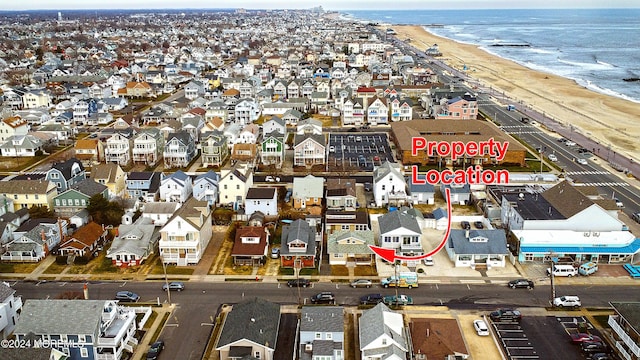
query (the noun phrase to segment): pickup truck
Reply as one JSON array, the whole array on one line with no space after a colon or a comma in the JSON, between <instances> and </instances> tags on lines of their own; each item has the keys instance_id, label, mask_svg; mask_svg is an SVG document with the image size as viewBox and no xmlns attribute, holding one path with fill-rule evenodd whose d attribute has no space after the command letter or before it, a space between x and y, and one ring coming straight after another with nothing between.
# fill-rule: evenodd
<instances>
[{"instance_id":1,"label":"pickup truck","mask_svg":"<svg viewBox=\"0 0 640 360\"><path fill-rule=\"evenodd\" d=\"M413 302L412 298L406 295L398 295L397 300L395 295L389 295L391 296L386 296L383 298L383 302L387 305L411 305L414 303Z\"/></svg>"}]
</instances>

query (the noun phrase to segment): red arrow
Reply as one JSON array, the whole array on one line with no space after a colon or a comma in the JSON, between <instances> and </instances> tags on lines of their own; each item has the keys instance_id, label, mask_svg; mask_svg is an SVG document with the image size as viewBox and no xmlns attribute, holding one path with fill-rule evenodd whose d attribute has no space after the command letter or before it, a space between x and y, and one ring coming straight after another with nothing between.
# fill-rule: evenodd
<instances>
[{"instance_id":1,"label":"red arrow","mask_svg":"<svg viewBox=\"0 0 640 360\"><path fill-rule=\"evenodd\" d=\"M447 228L443 238L439 245L433 250L425 254L417 256L408 256L396 255L395 249L379 247L373 245L369 245L370 249L379 256L389 262L393 263L396 259L401 260L420 260L434 255L440 251L445 245L450 233L451 225L451 219L452 215L451 204L450 189L446 187L445 191L447 204Z\"/></svg>"}]
</instances>

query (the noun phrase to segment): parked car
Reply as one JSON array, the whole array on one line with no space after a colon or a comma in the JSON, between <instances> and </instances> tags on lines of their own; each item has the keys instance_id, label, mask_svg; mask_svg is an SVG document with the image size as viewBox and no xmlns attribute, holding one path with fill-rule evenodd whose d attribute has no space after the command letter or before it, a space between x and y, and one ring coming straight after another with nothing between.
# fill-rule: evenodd
<instances>
[{"instance_id":1,"label":"parked car","mask_svg":"<svg viewBox=\"0 0 640 360\"><path fill-rule=\"evenodd\" d=\"M553 306L558 307L568 307L577 308L581 307L581 302L578 296L560 296L562 297L558 297L554 298L553 302Z\"/></svg>"},{"instance_id":2,"label":"parked car","mask_svg":"<svg viewBox=\"0 0 640 360\"><path fill-rule=\"evenodd\" d=\"M578 160L577 158L577 162L580 164L584 165L588 165L588 160L583 158L579 158Z\"/></svg>"},{"instance_id":3,"label":"parked car","mask_svg":"<svg viewBox=\"0 0 640 360\"><path fill-rule=\"evenodd\" d=\"M362 296L360 299L360 304L365 305L375 305L383 301L383 296L380 294L370 294L368 295Z\"/></svg>"},{"instance_id":4,"label":"parked car","mask_svg":"<svg viewBox=\"0 0 640 360\"><path fill-rule=\"evenodd\" d=\"M620 199L614 198L615 203L618 208L624 208L624 204L619 200Z\"/></svg>"},{"instance_id":5,"label":"parked car","mask_svg":"<svg viewBox=\"0 0 640 360\"><path fill-rule=\"evenodd\" d=\"M467 230L469 230L471 227L469 222L467 221L461 221L461 228Z\"/></svg>"},{"instance_id":6,"label":"parked car","mask_svg":"<svg viewBox=\"0 0 640 360\"><path fill-rule=\"evenodd\" d=\"M433 258L430 256L423 259L423 264L427 266L433 266L434 264Z\"/></svg>"},{"instance_id":7,"label":"parked car","mask_svg":"<svg viewBox=\"0 0 640 360\"><path fill-rule=\"evenodd\" d=\"M633 213L631 217L635 222L640 223L640 212L636 213Z\"/></svg>"},{"instance_id":8,"label":"parked car","mask_svg":"<svg viewBox=\"0 0 640 360\"><path fill-rule=\"evenodd\" d=\"M367 181L364 185L364 189L367 193L368 192L372 191L372 184L368 182Z\"/></svg>"},{"instance_id":9,"label":"parked car","mask_svg":"<svg viewBox=\"0 0 640 360\"><path fill-rule=\"evenodd\" d=\"M481 319L473 320L473 324L474 328L479 336L489 336L489 330L487 325L485 321Z\"/></svg>"},{"instance_id":10,"label":"parked car","mask_svg":"<svg viewBox=\"0 0 640 360\"><path fill-rule=\"evenodd\" d=\"M586 333L575 333L570 335L573 343L592 342L602 342L602 340L599 336Z\"/></svg>"},{"instance_id":11,"label":"parked car","mask_svg":"<svg viewBox=\"0 0 640 360\"><path fill-rule=\"evenodd\" d=\"M518 322L521 320L522 316L520 311L511 309L500 309L490 313L490 319L495 322L506 322L504 321Z\"/></svg>"},{"instance_id":12,"label":"parked car","mask_svg":"<svg viewBox=\"0 0 640 360\"><path fill-rule=\"evenodd\" d=\"M279 256L280 252L280 248L279 247L275 247L271 249L271 255L270 255L272 259L277 259Z\"/></svg>"},{"instance_id":13,"label":"parked car","mask_svg":"<svg viewBox=\"0 0 640 360\"><path fill-rule=\"evenodd\" d=\"M558 159L556 155L554 154L549 154L548 157L549 160L553 162L559 161L558 160Z\"/></svg>"},{"instance_id":14,"label":"parked car","mask_svg":"<svg viewBox=\"0 0 640 360\"><path fill-rule=\"evenodd\" d=\"M610 354L604 353L597 353L592 355L590 359L593 360L611 360L614 358L609 355Z\"/></svg>"},{"instance_id":15,"label":"parked car","mask_svg":"<svg viewBox=\"0 0 640 360\"><path fill-rule=\"evenodd\" d=\"M151 345L146 357L147 360L154 360L158 359L159 354L161 353L165 346L164 342L162 340L158 340Z\"/></svg>"},{"instance_id":16,"label":"parked car","mask_svg":"<svg viewBox=\"0 0 640 360\"><path fill-rule=\"evenodd\" d=\"M570 140L568 140L564 142L566 146L575 146L576 144L576 143Z\"/></svg>"},{"instance_id":17,"label":"parked car","mask_svg":"<svg viewBox=\"0 0 640 360\"><path fill-rule=\"evenodd\" d=\"M367 279L358 279L351 282L350 286L354 288L361 287L370 288L372 285L372 281Z\"/></svg>"},{"instance_id":18,"label":"parked car","mask_svg":"<svg viewBox=\"0 0 640 360\"><path fill-rule=\"evenodd\" d=\"M513 280L509 281L508 286L513 289L518 288L522 288L533 289L534 287L534 282L528 279L515 279L517 280Z\"/></svg>"},{"instance_id":19,"label":"parked car","mask_svg":"<svg viewBox=\"0 0 640 360\"><path fill-rule=\"evenodd\" d=\"M483 229L484 227L484 225L482 221L475 221L474 223L474 227L477 229Z\"/></svg>"},{"instance_id":20,"label":"parked car","mask_svg":"<svg viewBox=\"0 0 640 360\"><path fill-rule=\"evenodd\" d=\"M293 279L288 281L287 284L290 287L301 287L305 288L309 286L310 286L310 280L305 278L300 278L298 279Z\"/></svg>"},{"instance_id":21,"label":"parked car","mask_svg":"<svg viewBox=\"0 0 640 360\"><path fill-rule=\"evenodd\" d=\"M412 298L406 295L400 295L396 298L395 294L390 296L386 296L383 298L383 302L387 305L411 305L414 303L413 302Z\"/></svg>"},{"instance_id":22,"label":"parked car","mask_svg":"<svg viewBox=\"0 0 640 360\"><path fill-rule=\"evenodd\" d=\"M115 299L120 301L123 302L138 302L140 298L140 296L130 291L120 291L116 293Z\"/></svg>"},{"instance_id":23,"label":"parked car","mask_svg":"<svg viewBox=\"0 0 640 360\"><path fill-rule=\"evenodd\" d=\"M581 343L581 350L582 352L588 354L601 353L605 353L609 350L608 349L607 345L601 342L594 342L586 341Z\"/></svg>"},{"instance_id":24,"label":"parked car","mask_svg":"<svg viewBox=\"0 0 640 360\"><path fill-rule=\"evenodd\" d=\"M311 297L311 303L314 304L335 304L335 297L333 293L329 292L321 292Z\"/></svg>"},{"instance_id":25,"label":"parked car","mask_svg":"<svg viewBox=\"0 0 640 360\"><path fill-rule=\"evenodd\" d=\"M163 286L163 290L166 291L168 290L173 291L177 291L179 292L185 289L184 283L182 282L173 282L166 284L166 282Z\"/></svg>"},{"instance_id":26,"label":"parked car","mask_svg":"<svg viewBox=\"0 0 640 360\"><path fill-rule=\"evenodd\" d=\"M287 204L290 200L292 195L292 189L287 189L287 191L284 198L284 200Z\"/></svg>"}]
</instances>

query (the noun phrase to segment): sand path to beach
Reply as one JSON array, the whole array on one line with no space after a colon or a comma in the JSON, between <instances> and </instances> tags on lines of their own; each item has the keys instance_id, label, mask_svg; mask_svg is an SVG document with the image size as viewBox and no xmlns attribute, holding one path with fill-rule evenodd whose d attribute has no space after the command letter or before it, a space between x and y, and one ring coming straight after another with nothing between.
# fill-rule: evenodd
<instances>
[{"instance_id":1,"label":"sand path to beach","mask_svg":"<svg viewBox=\"0 0 640 360\"><path fill-rule=\"evenodd\" d=\"M436 43L443 55L441 60L460 71L466 65L468 75L487 87L492 87L550 117L568 127L573 126L574 130L594 139L624 155L640 161L640 104L588 90L571 80L550 74L537 71L493 55L473 45L460 43L430 34L420 26L398 26L393 26L399 40L411 39L409 43L422 51Z\"/></svg>"}]
</instances>

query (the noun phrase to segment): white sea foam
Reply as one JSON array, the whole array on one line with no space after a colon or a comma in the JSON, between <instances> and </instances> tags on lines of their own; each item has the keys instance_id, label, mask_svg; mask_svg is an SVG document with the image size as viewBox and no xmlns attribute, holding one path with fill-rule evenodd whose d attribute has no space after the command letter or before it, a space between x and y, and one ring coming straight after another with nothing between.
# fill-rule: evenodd
<instances>
[{"instance_id":1,"label":"white sea foam","mask_svg":"<svg viewBox=\"0 0 640 360\"><path fill-rule=\"evenodd\" d=\"M561 63L578 67L587 70L605 70L615 68L612 65L605 63L604 64L599 62L589 63L573 61L566 60L564 59L558 58L557 61Z\"/></svg>"}]
</instances>

